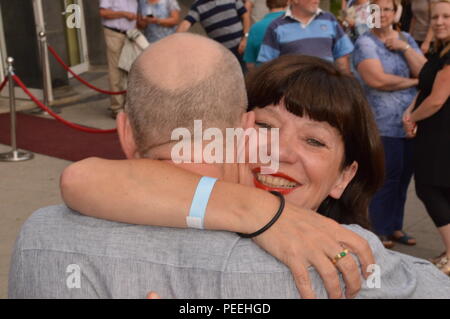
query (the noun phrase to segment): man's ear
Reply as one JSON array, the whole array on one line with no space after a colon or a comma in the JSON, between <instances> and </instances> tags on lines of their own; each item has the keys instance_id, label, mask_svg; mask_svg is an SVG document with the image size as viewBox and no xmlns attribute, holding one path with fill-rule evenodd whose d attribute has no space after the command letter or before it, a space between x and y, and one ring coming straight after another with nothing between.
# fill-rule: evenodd
<instances>
[{"instance_id":1,"label":"man's ear","mask_svg":"<svg viewBox=\"0 0 450 319\"><path fill-rule=\"evenodd\" d=\"M133 131L130 124L128 116L125 112L122 111L118 113L116 120L117 128L121 146L123 151L128 159L140 158L134 138Z\"/></svg>"},{"instance_id":2,"label":"man's ear","mask_svg":"<svg viewBox=\"0 0 450 319\"><path fill-rule=\"evenodd\" d=\"M358 169L358 164L355 160L351 165L346 167L342 172L336 183L333 187L329 195L331 197L335 199L339 199L342 195L348 185L352 180L356 174Z\"/></svg>"},{"instance_id":3,"label":"man's ear","mask_svg":"<svg viewBox=\"0 0 450 319\"><path fill-rule=\"evenodd\" d=\"M255 114L253 111L249 111L242 114L241 119L241 127L244 129L250 128L254 128L255 126Z\"/></svg>"}]
</instances>

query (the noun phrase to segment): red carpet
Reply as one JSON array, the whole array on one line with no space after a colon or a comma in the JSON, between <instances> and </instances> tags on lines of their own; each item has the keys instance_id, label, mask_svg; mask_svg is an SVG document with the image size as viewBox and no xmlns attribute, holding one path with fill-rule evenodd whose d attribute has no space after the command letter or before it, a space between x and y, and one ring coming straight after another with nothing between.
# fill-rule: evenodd
<instances>
[{"instance_id":1,"label":"red carpet","mask_svg":"<svg viewBox=\"0 0 450 319\"><path fill-rule=\"evenodd\" d=\"M77 161L85 158L94 156L109 159L124 159L125 157L120 147L119 139L116 133L102 134L95 134L82 132L68 127L61 123L55 120L42 118L21 113L17 113L17 145L19 149L25 150L71 161ZM10 118L9 114L0 114L0 144L11 145L10 130Z\"/></svg>"}]
</instances>

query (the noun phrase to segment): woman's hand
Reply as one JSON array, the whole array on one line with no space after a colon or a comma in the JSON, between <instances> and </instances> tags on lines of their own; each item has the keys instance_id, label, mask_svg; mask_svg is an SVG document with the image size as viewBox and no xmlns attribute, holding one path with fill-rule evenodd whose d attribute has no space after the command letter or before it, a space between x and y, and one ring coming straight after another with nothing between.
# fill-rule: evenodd
<instances>
[{"instance_id":1,"label":"woman's hand","mask_svg":"<svg viewBox=\"0 0 450 319\"><path fill-rule=\"evenodd\" d=\"M338 274L338 270L342 273L346 288L346 298L354 298L361 288L361 272L364 278L368 278L369 274L367 272L368 266L375 263L372 251L367 241L355 233L345 228L334 221L315 212L303 210L286 202L285 210L277 222L265 232L252 240L287 266L291 270L297 287L302 298L315 298L308 272L308 267L313 266L321 277L330 298L343 298ZM361 266L360 270L352 257L348 256L338 261L335 266L332 262L333 257L342 252L344 248L358 256Z\"/></svg>"},{"instance_id":2,"label":"woman's hand","mask_svg":"<svg viewBox=\"0 0 450 319\"><path fill-rule=\"evenodd\" d=\"M402 120L404 129L406 133L406 137L409 138L414 138L416 134L416 130L417 126L411 119L411 114L408 108L403 115Z\"/></svg>"},{"instance_id":3,"label":"woman's hand","mask_svg":"<svg viewBox=\"0 0 450 319\"><path fill-rule=\"evenodd\" d=\"M427 54L430 48L430 42L428 41L424 41L421 46L420 48L423 54Z\"/></svg>"},{"instance_id":4,"label":"woman's hand","mask_svg":"<svg viewBox=\"0 0 450 319\"><path fill-rule=\"evenodd\" d=\"M389 50L394 51L403 51L407 48L408 44L408 43L397 38L390 38L385 40L385 45Z\"/></svg>"},{"instance_id":5,"label":"woman's hand","mask_svg":"<svg viewBox=\"0 0 450 319\"><path fill-rule=\"evenodd\" d=\"M154 17L147 17L146 20L147 24L159 24L158 22L158 18Z\"/></svg>"},{"instance_id":6,"label":"woman's hand","mask_svg":"<svg viewBox=\"0 0 450 319\"><path fill-rule=\"evenodd\" d=\"M148 293L146 297L146 299L161 299L161 297L155 292L152 291Z\"/></svg>"},{"instance_id":7,"label":"woman's hand","mask_svg":"<svg viewBox=\"0 0 450 319\"><path fill-rule=\"evenodd\" d=\"M138 15L137 21L137 25L139 29L144 29L146 28L148 24L146 20L146 17L142 16L143 15Z\"/></svg>"}]
</instances>

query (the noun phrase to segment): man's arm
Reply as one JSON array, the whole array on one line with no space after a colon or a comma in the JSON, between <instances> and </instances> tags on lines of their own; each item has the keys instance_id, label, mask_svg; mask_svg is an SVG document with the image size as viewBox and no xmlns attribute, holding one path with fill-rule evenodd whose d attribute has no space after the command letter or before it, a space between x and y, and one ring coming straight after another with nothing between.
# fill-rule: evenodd
<instances>
[{"instance_id":1,"label":"man's arm","mask_svg":"<svg viewBox=\"0 0 450 319\"><path fill-rule=\"evenodd\" d=\"M280 55L280 44L278 40L277 35L275 31L275 26L273 21L267 29L257 58L257 62L264 63L272 60L276 58Z\"/></svg>"},{"instance_id":2,"label":"man's arm","mask_svg":"<svg viewBox=\"0 0 450 319\"><path fill-rule=\"evenodd\" d=\"M241 40L238 49L238 53L242 55L244 53L247 43L247 37L250 30L251 22L250 15L250 11L248 11L246 6L241 3L241 1L236 1L237 11L240 16L243 28L243 33L244 35ZM246 4L251 1L246 1L245 4Z\"/></svg>"},{"instance_id":3,"label":"man's arm","mask_svg":"<svg viewBox=\"0 0 450 319\"><path fill-rule=\"evenodd\" d=\"M200 176L163 162L144 159L140 160L111 161L92 158L71 165L63 173L61 180L62 196L68 206L90 216L130 223L159 226L186 227L186 219ZM335 266L329 260L342 250L342 245L357 254L363 266L363 275L367 276L365 269L375 261L366 241L330 219L308 210L286 203L285 210L279 219L270 229L254 239L256 243L290 268L292 272L301 295L307 297L314 297L306 267L314 265L324 280L330 297L338 298L342 295ZM251 233L266 225L278 208L279 202L276 197L262 190L241 185L218 181L213 189L205 217L205 229L224 230L234 232ZM347 285L346 293L349 298L358 292L360 285L360 273L354 261L348 259L338 265L338 269L342 272Z\"/></svg>"},{"instance_id":4,"label":"man's arm","mask_svg":"<svg viewBox=\"0 0 450 319\"><path fill-rule=\"evenodd\" d=\"M100 9L100 16L104 19L116 19L125 18L129 20L136 20L137 18L137 14L135 13L123 11L114 11L109 9L101 8Z\"/></svg>"},{"instance_id":5,"label":"man's arm","mask_svg":"<svg viewBox=\"0 0 450 319\"><path fill-rule=\"evenodd\" d=\"M176 31L177 32L187 32L190 28L192 24L190 24L192 23L186 20L183 20L179 25Z\"/></svg>"},{"instance_id":6,"label":"man's arm","mask_svg":"<svg viewBox=\"0 0 450 319\"><path fill-rule=\"evenodd\" d=\"M183 20L179 25L176 31L177 32L187 32L190 28L193 25L197 22L200 21L200 15L197 9L196 2L194 2L185 18Z\"/></svg>"},{"instance_id":7,"label":"man's arm","mask_svg":"<svg viewBox=\"0 0 450 319\"><path fill-rule=\"evenodd\" d=\"M346 55L336 59L335 63L338 69L343 73L348 74L350 75L351 73L349 58L349 55Z\"/></svg>"}]
</instances>

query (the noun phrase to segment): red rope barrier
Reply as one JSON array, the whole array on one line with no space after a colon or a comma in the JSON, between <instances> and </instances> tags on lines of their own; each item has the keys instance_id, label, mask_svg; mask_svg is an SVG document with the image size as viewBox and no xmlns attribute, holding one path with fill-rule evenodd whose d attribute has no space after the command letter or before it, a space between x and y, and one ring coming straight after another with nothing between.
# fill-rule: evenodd
<instances>
[{"instance_id":1,"label":"red rope barrier","mask_svg":"<svg viewBox=\"0 0 450 319\"><path fill-rule=\"evenodd\" d=\"M117 131L116 129L104 130L95 129L86 127L73 123L69 122L65 120L61 117L56 114L49 108L42 103L29 91L19 77L15 75L12 76L14 80L22 89L37 105L39 107L50 114L52 116L59 121L68 126L75 129L86 132L91 133L113 133Z\"/></svg>"},{"instance_id":2,"label":"red rope barrier","mask_svg":"<svg viewBox=\"0 0 450 319\"><path fill-rule=\"evenodd\" d=\"M2 91L4 87L8 81L8 79L10 78L6 77L5 78L1 84L0 85L0 91Z\"/></svg>"},{"instance_id":3,"label":"red rope barrier","mask_svg":"<svg viewBox=\"0 0 450 319\"><path fill-rule=\"evenodd\" d=\"M80 77L72 70L70 68L50 45L48 45L48 49L59 63L69 72L79 81L90 88L100 93L111 95L121 95L126 93L128 91L123 91L115 92L107 91L96 87L86 81Z\"/></svg>"}]
</instances>

